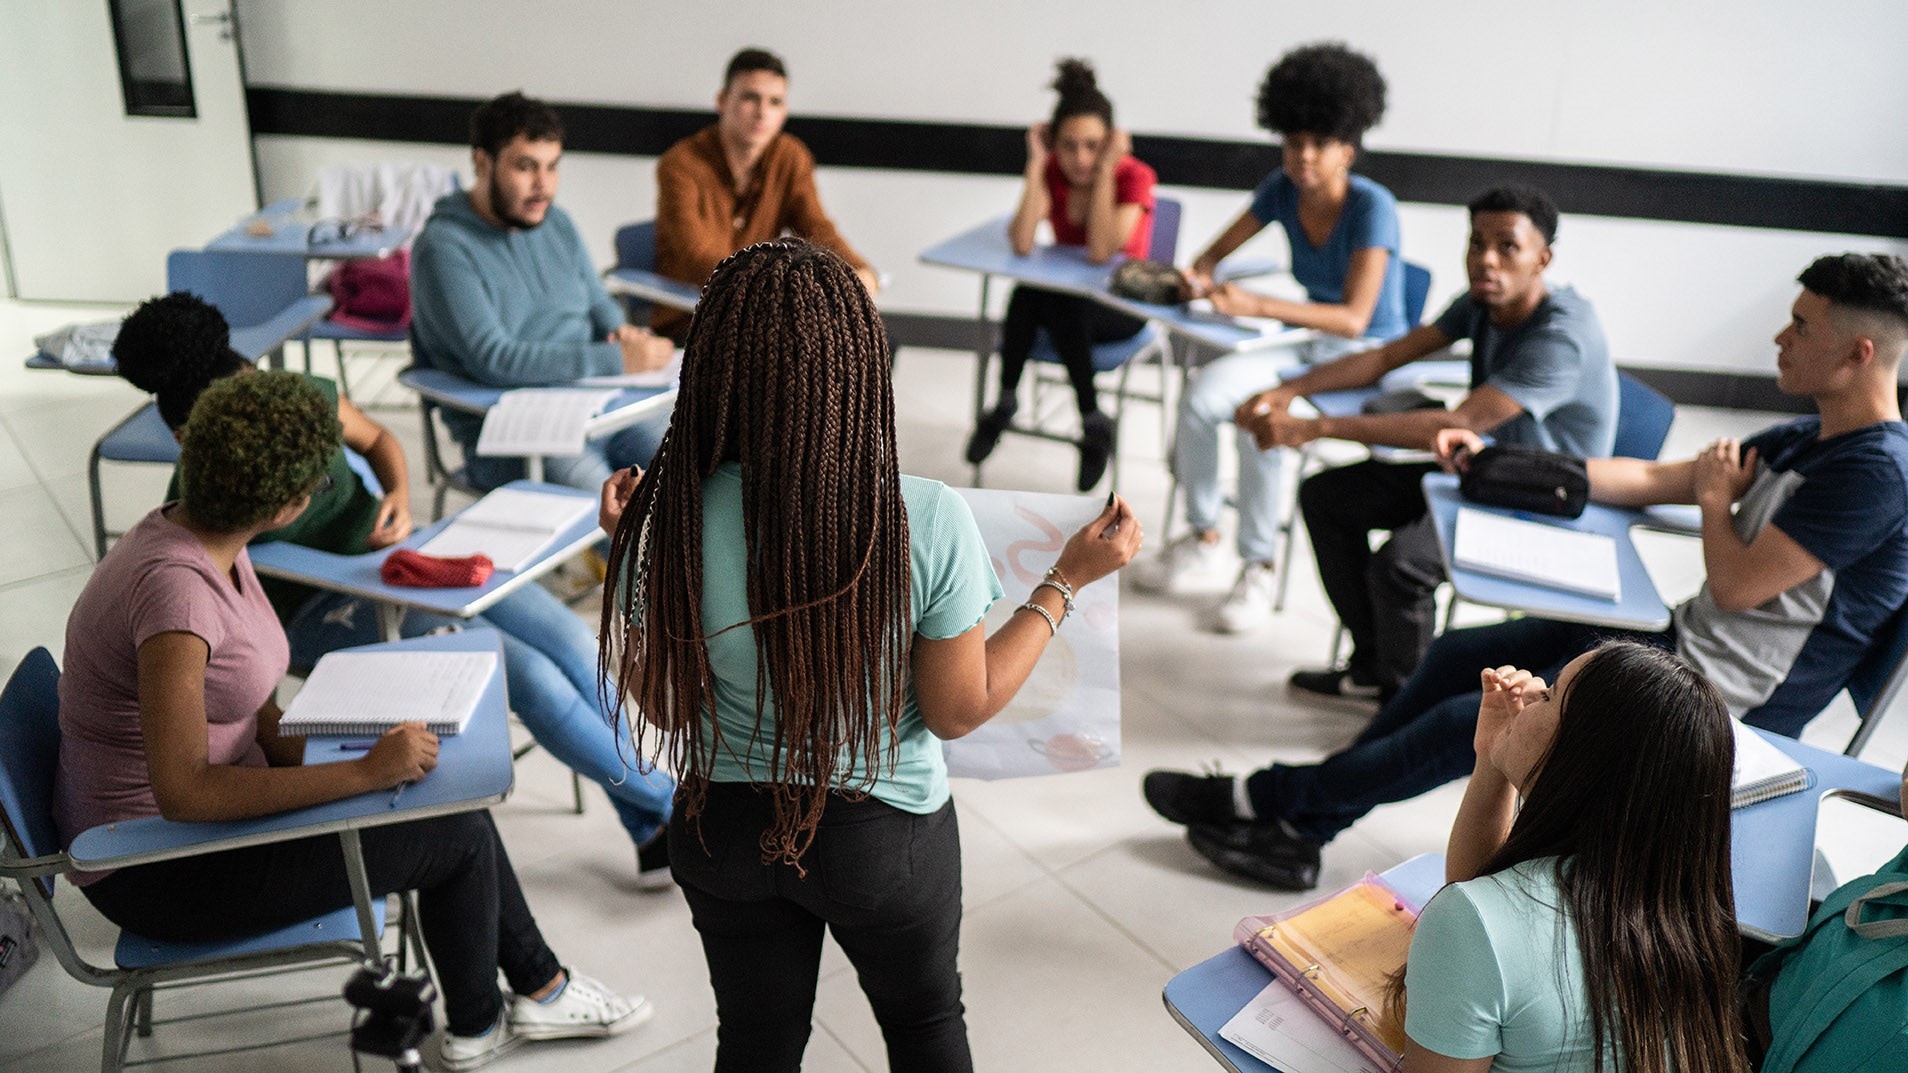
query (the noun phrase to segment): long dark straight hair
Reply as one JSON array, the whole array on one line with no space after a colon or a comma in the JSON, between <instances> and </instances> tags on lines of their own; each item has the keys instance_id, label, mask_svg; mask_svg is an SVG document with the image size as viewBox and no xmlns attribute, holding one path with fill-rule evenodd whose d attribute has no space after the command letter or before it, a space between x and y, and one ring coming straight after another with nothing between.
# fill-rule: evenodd
<instances>
[{"instance_id":1,"label":"long dark straight hair","mask_svg":"<svg viewBox=\"0 0 1908 1073\"><path fill-rule=\"evenodd\" d=\"M1559 727L1504 845L1483 866L1479 875L1492 875L1529 860L1557 856L1557 879L1566 909L1576 926L1597 1069L1606 1069L1607 1042L1618 1043L1628 1073L1732 1073L1746 1068L1736 1002L1737 937L1730 866L1730 800L1734 746L1727 708L1710 682L1683 659L1656 647L1621 641L1606 643L1580 668L1562 697Z\"/></svg>"},{"instance_id":2,"label":"long dark straight hair","mask_svg":"<svg viewBox=\"0 0 1908 1073\"><path fill-rule=\"evenodd\" d=\"M623 718L626 697L644 714L628 720L638 753L665 748L682 781L685 816L697 816L705 801L709 762L721 749L753 754L767 764L774 819L760 840L763 859L798 863L813 836L831 790L869 788L903 708L911 630L908 524L901 497L887 335L869 296L847 263L821 247L785 240L745 248L716 266L688 332L680 391L670 429L613 536L599 656L612 726ZM750 620L757 651L757 737L726 743L714 713L713 680L703 619L703 485L726 460L740 463ZM856 766L865 766L867 778L843 785Z\"/></svg>"}]
</instances>

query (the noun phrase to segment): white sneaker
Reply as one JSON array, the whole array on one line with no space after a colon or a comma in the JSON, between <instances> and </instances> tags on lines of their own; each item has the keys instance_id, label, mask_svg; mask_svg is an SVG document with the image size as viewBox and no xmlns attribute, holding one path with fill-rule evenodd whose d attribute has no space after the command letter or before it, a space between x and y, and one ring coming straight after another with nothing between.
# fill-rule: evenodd
<instances>
[{"instance_id":1,"label":"white sneaker","mask_svg":"<svg viewBox=\"0 0 1908 1073\"><path fill-rule=\"evenodd\" d=\"M1221 633L1242 633L1257 629L1270 621L1276 597L1275 570L1273 565L1268 563L1246 563L1242 568L1229 594L1216 611L1216 625Z\"/></svg>"},{"instance_id":2,"label":"white sneaker","mask_svg":"<svg viewBox=\"0 0 1908 1073\"><path fill-rule=\"evenodd\" d=\"M1169 542L1158 555L1131 568L1132 583L1143 591L1158 593L1172 593L1188 589L1215 587L1223 575L1225 553L1219 541L1205 542L1197 533L1189 532Z\"/></svg>"},{"instance_id":3,"label":"white sneaker","mask_svg":"<svg viewBox=\"0 0 1908 1073\"><path fill-rule=\"evenodd\" d=\"M513 999L508 1016L508 1027L515 1036L529 1041L585 1037L601 1038L619 1034L646 1021L654 1014L653 1006L642 996L621 996L592 978L566 967L567 982L559 995L551 1001L542 1002L520 995Z\"/></svg>"},{"instance_id":4,"label":"white sneaker","mask_svg":"<svg viewBox=\"0 0 1908 1073\"><path fill-rule=\"evenodd\" d=\"M504 1010L500 1010L497 1022L486 1035L472 1037L458 1036L445 1031L439 1038L434 1068L452 1073L476 1069L487 1064L514 1049L525 1040L512 1031L508 1005Z\"/></svg>"}]
</instances>

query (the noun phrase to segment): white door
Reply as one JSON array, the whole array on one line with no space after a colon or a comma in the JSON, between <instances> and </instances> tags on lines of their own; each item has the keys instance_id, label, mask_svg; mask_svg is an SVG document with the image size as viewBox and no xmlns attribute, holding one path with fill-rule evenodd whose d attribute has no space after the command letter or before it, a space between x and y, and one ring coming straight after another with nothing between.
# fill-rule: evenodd
<instances>
[{"instance_id":1,"label":"white door","mask_svg":"<svg viewBox=\"0 0 1908 1073\"><path fill-rule=\"evenodd\" d=\"M17 298L43 300L132 302L164 290L164 256L174 248L200 246L258 205L235 24L229 0L0 0L0 206L0 226Z\"/></svg>"}]
</instances>

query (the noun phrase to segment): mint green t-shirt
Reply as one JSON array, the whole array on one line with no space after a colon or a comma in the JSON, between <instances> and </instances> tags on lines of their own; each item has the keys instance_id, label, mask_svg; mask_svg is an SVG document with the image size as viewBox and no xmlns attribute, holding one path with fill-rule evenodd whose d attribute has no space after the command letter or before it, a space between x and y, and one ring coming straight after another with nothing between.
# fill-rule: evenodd
<instances>
[{"instance_id":1,"label":"mint green t-shirt","mask_svg":"<svg viewBox=\"0 0 1908 1073\"><path fill-rule=\"evenodd\" d=\"M774 704L765 702L762 727L757 725L757 651L751 627L723 628L748 620L746 554L740 464L725 462L703 486L703 620L714 683L716 710L724 740L722 750L709 761L710 778L718 782L770 782L767 756L773 745ZM935 641L959 636L978 624L1002 591L968 505L941 482L905 476L899 478L909 526L913 633ZM898 748L890 768L886 742L873 762L881 765L871 792L874 797L904 811L925 815L939 809L950 797L941 742L925 726L910 684L897 734ZM866 762L858 769L839 773L840 786L865 785Z\"/></svg>"},{"instance_id":2,"label":"mint green t-shirt","mask_svg":"<svg viewBox=\"0 0 1908 1073\"><path fill-rule=\"evenodd\" d=\"M1447 886L1426 905L1416 925L1407 965L1406 1033L1421 1046L1450 1058L1471 1059L1495 1056L1497 1073L1593 1073L1594 1050L1583 983L1583 968L1576 930L1562 904L1554 870L1559 858L1547 857L1521 863L1503 872Z\"/></svg>"}]
</instances>

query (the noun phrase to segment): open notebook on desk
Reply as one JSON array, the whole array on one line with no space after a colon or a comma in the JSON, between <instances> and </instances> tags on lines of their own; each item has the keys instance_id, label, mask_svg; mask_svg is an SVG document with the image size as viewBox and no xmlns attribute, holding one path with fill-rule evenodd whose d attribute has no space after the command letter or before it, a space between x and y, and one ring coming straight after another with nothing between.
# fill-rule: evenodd
<instances>
[{"instance_id":1,"label":"open notebook on desk","mask_svg":"<svg viewBox=\"0 0 1908 1073\"><path fill-rule=\"evenodd\" d=\"M460 733L470 720L500 658L496 652L433 651L344 651L325 654L287 707L278 727L281 735L335 735L360 734L375 738L403 722L421 722L440 737Z\"/></svg>"},{"instance_id":2,"label":"open notebook on desk","mask_svg":"<svg viewBox=\"0 0 1908 1073\"><path fill-rule=\"evenodd\" d=\"M461 558L480 554L488 556L498 570L518 571L533 561L561 534L598 509L595 500L584 497L506 487L494 490L456 516L442 531L418 549L422 554L450 558Z\"/></svg>"},{"instance_id":3,"label":"open notebook on desk","mask_svg":"<svg viewBox=\"0 0 1908 1073\"><path fill-rule=\"evenodd\" d=\"M1615 541L1608 535L1580 531L1461 506L1457 513L1452 561L1458 568L1614 601L1620 599L1621 589Z\"/></svg>"},{"instance_id":4,"label":"open notebook on desk","mask_svg":"<svg viewBox=\"0 0 1908 1073\"><path fill-rule=\"evenodd\" d=\"M1731 807L1740 808L1807 789L1815 781L1810 771L1739 720L1731 718L1735 741Z\"/></svg>"},{"instance_id":5,"label":"open notebook on desk","mask_svg":"<svg viewBox=\"0 0 1908 1073\"><path fill-rule=\"evenodd\" d=\"M586 388L529 388L506 391L486 413L475 451L483 457L575 456L584 452L588 422L618 396L618 390L613 387Z\"/></svg>"}]
</instances>

